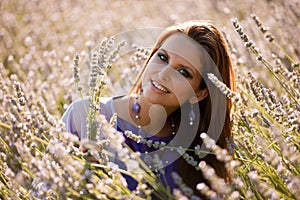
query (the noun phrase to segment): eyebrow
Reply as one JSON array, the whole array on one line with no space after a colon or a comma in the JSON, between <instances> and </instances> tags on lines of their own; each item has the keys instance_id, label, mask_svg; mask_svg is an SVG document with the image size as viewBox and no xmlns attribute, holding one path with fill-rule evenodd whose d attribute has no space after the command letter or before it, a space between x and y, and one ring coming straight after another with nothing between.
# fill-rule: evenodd
<instances>
[{"instance_id":1,"label":"eyebrow","mask_svg":"<svg viewBox=\"0 0 300 200\"><path fill-rule=\"evenodd\" d=\"M170 57L168 53L165 49L159 48L161 49L157 49L163 51L166 55L169 60Z\"/></svg>"},{"instance_id":2,"label":"eyebrow","mask_svg":"<svg viewBox=\"0 0 300 200\"><path fill-rule=\"evenodd\" d=\"M190 67L185 65L180 64L177 66L179 66L186 69L190 69L193 73L194 74L198 73L197 72L194 67ZM161 49L157 49L163 51L166 55L169 60L170 57L167 50L166 50L162 48L159 48Z\"/></svg>"}]
</instances>

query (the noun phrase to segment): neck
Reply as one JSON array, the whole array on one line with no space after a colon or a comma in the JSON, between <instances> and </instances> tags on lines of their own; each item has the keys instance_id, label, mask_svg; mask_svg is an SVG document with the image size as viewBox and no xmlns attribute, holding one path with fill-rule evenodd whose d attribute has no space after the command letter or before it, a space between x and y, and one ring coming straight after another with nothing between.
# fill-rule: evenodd
<instances>
[{"instance_id":1,"label":"neck","mask_svg":"<svg viewBox=\"0 0 300 200\"><path fill-rule=\"evenodd\" d=\"M152 135L155 135L159 137L165 137L171 135L174 128L171 126L171 122L168 116L172 113L171 110L167 111L164 107L158 104L152 104L146 99L141 94L137 100L135 97L130 95L122 98L119 102L115 102L115 106L118 116L135 125L138 127L140 126L143 130ZM142 109L136 114L132 111L132 106L136 100ZM137 119L136 117L137 114L139 116Z\"/></svg>"}]
</instances>

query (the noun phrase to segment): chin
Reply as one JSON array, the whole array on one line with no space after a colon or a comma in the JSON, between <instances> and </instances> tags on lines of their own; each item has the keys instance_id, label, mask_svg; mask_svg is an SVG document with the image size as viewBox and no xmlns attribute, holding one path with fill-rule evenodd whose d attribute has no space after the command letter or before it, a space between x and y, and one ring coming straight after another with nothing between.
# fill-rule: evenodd
<instances>
[{"instance_id":1,"label":"chin","mask_svg":"<svg viewBox=\"0 0 300 200\"><path fill-rule=\"evenodd\" d=\"M149 102L152 104L161 104L162 102L161 103L161 99L158 98L153 95L148 94L144 94L144 98Z\"/></svg>"}]
</instances>

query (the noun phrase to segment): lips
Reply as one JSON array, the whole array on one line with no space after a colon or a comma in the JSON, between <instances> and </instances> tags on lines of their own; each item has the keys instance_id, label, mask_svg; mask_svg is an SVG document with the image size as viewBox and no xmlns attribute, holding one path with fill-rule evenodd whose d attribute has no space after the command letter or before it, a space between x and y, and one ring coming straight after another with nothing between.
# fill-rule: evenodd
<instances>
[{"instance_id":1,"label":"lips","mask_svg":"<svg viewBox=\"0 0 300 200\"><path fill-rule=\"evenodd\" d=\"M153 80L152 79L151 83L156 89L164 93L170 93L168 90L157 82Z\"/></svg>"}]
</instances>

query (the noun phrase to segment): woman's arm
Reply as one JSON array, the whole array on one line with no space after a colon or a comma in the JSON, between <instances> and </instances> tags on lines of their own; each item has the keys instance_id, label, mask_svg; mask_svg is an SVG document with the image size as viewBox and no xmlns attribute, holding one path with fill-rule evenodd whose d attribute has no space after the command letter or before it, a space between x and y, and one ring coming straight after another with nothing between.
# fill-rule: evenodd
<instances>
[{"instance_id":1,"label":"woman's arm","mask_svg":"<svg viewBox=\"0 0 300 200\"><path fill-rule=\"evenodd\" d=\"M72 103L65 112L61 120L65 125L66 127L66 131L78 136L81 140L87 138L87 118L89 106L89 102L88 97L86 98L77 100ZM112 116L113 116L114 110L113 102L111 97L101 97L100 102L100 114L104 115L107 121L109 121Z\"/></svg>"},{"instance_id":2,"label":"woman's arm","mask_svg":"<svg viewBox=\"0 0 300 200\"><path fill-rule=\"evenodd\" d=\"M66 131L78 136L81 140L87 137L87 115L89 107L87 99L80 99L75 101L68 107L61 120L65 125L66 127Z\"/></svg>"}]
</instances>

